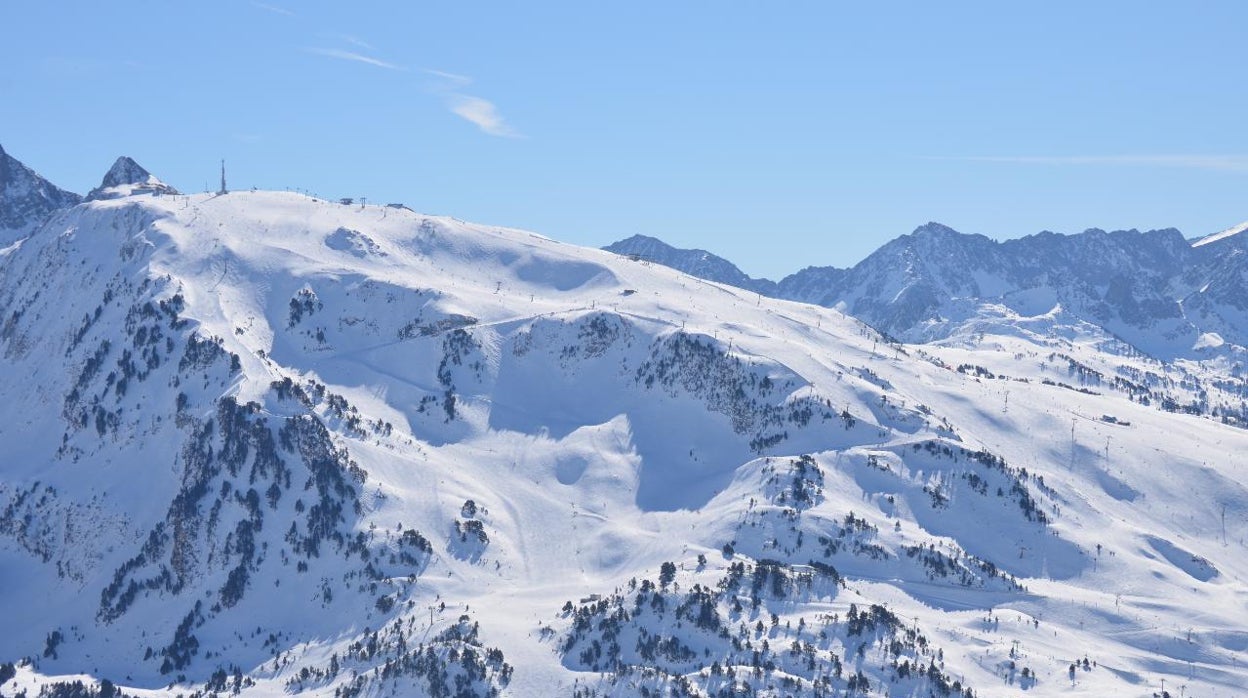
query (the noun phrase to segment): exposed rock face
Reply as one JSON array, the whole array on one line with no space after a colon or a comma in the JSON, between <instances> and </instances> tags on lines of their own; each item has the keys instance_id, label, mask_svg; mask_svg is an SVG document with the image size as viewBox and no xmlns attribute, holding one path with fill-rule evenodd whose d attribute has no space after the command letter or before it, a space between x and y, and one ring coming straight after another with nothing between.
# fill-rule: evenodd
<instances>
[{"instance_id":1,"label":"exposed rock face","mask_svg":"<svg viewBox=\"0 0 1248 698\"><path fill-rule=\"evenodd\" d=\"M42 221L53 211L78 204L82 199L80 195L58 188L0 148L0 245L10 242L15 236L13 231L27 231Z\"/></svg>"},{"instance_id":2,"label":"exposed rock face","mask_svg":"<svg viewBox=\"0 0 1248 698\"><path fill-rule=\"evenodd\" d=\"M105 175L100 185L89 193L87 200L109 199L134 194L150 193L155 194L178 194L177 190L161 181L132 159L126 156L120 156Z\"/></svg>"}]
</instances>

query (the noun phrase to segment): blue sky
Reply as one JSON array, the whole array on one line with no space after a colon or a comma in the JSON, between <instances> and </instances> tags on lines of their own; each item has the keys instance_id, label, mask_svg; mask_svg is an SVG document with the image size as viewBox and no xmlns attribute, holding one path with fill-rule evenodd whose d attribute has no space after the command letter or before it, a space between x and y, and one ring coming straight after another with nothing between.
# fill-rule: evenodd
<instances>
[{"instance_id":1,"label":"blue sky","mask_svg":"<svg viewBox=\"0 0 1248 698\"><path fill-rule=\"evenodd\" d=\"M1050 230L1176 227L1192 237L1248 220L1248 108L1243 37L1248 3L1049 2L1045 3L597 2L249 2L14 2L0 3L0 146L57 183L81 192L93 187L116 156L126 153L175 186L195 192L215 178L219 159L227 159L232 187L301 188L329 197L362 196L468 220L529 228L568 242L599 246L638 232L725 255L751 274L778 277L807 265L851 265L884 242L930 220L999 239Z\"/></svg>"}]
</instances>

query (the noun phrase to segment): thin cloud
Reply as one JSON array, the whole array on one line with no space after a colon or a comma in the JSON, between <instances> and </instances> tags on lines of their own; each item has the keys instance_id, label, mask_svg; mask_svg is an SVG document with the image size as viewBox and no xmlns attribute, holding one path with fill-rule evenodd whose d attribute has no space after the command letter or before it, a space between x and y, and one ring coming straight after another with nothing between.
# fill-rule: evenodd
<instances>
[{"instance_id":1,"label":"thin cloud","mask_svg":"<svg viewBox=\"0 0 1248 698\"><path fill-rule=\"evenodd\" d=\"M363 40L351 35L341 35L343 40L355 46L368 50L374 50L375 47Z\"/></svg>"},{"instance_id":2,"label":"thin cloud","mask_svg":"<svg viewBox=\"0 0 1248 698\"><path fill-rule=\"evenodd\" d=\"M998 163L1051 165L1087 165L1134 166L1155 166L1239 172L1248 171L1248 156L1244 155L1113 155L1109 156L1089 155L1078 155L1074 156L983 156L935 157L927 159Z\"/></svg>"},{"instance_id":3,"label":"thin cloud","mask_svg":"<svg viewBox=\"0 0 1248 698\"><path fill-rule=\"evenodd\" d=\"M264 3L257 2L253 2L252 5L257 8L262 9L277 14L285 16L295 16L294 12L288 9Z\"/></svg>"},{"instance_id":4,"label":"thin cloud","mask_svg":"<svg viewBox=\"0 0 1248 698\"><path fill-rule=\"evenodd\" d=\"M519 137L518 133L506 122L493 103L482 98L458 94L453 94L450 99L448 105L451 111L458 116L472 123L484 132L490 135L502 137Z\"/></svg>"},{"instance_id":5,"label":"thin cloud","mask_svg":"<svg viewBox=\"0 0 1248 698\"><path fill-rule=\"evenodd\" d=\"M428 68L422 68L422 72L441 79L455 86L466 86L472 83L472 78L459 74Z\"/></svg>"},{"instance_id":6,"label":"thin cloud","mask_svg":"<svg viewBox=\"0 0 1248 698\"><path fill-rule=\"evenodd\" d=\"M460 90L472 84L473 80L470 76L429 68L422 68L421 72L438 79L438 83L430 87L430 91L441 96L448 109L454 114L477 126L481 131L489 135L500 137L517 138L522 136L508 124L494 103L484 98L463 94Z\"/></svg>"},{"instance_id":7,"label":"thin cloud","mask_svg":"<svg viewBox=\"0 0 1248 698\"><path fill-rule=\"evenodd\" d=\"M315 54L338 59L352 61L387 69L399 71L407 70L404 67L382 60L354 52L337 49L310 48L308 51Z\"/></svg>"}]
</instances>

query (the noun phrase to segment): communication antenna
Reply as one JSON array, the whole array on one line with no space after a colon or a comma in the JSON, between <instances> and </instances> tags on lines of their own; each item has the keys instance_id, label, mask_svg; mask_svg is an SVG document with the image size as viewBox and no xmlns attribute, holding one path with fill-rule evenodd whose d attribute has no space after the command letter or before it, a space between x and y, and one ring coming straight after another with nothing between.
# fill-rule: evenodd
<instances>
[{"instance_id":1,"label":"communication antenna","mask_svg":"<svg viewBox=\"0 0 1248 698\"><path fill-rule=\"evenodd\" d=\"M220 188L217 195L224 195L228 193L226 181L225 168L225 162L222 158L221 163L221 175Z\"/></svg>"}]
</instances>

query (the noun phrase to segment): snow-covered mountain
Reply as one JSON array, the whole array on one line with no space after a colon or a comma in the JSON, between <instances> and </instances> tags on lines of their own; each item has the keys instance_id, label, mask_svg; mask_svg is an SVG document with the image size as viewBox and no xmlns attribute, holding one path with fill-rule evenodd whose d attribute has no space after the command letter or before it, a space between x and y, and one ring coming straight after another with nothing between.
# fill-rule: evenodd
<instances>
[{"instance_id":1,"label":"snow-covered mountain","mask_svg":"<svg viewBox=\"0 0 1248 698\"><path fill-rule=\"evenodd\" d=\"M81 196L58 188L0 148L0 248L5 247L21 237L53 211L76 204L81 200Z\"/></svg>"},{"instance_id":2,"label":"snow-covered mountain","mask_svg":"<svg viewBox=\"0 0 1248 698\"><path fill-rule=\"evenodd\" d=\"M809 267L780 280L770 292L754 283L745 286L722 274L708 274L688 264L677 266L688 273L789 299L839 308L898 338L916 342L942 341L982 333L988 326L999 332L1093 330L1160 358L1209 358L1213 347L1234 347L1237 361L1248 343L1248 246L1241 225L1190 243L1173 228L1146 232L1090 230L1074 236L1047 232L999 243L981 235L965 235L937 223L929 223L886 244L853 268ZM678 250L654 257L660 263L684 259L688 252Z\"/></svg>"},{"instance_id":3,"label":"snow-covered mountain","mask_svg":"<svg viewBox=\"0 0 1248 698\"><path fill-rule=\"evenodd\" d=\"M757 279L750 277L729 261L705 250L676 248L656 238L637 234L604 247L604 250L631 257L640 261L657 263L697 277L730 285L768 295L775 295L776 283L767 279Z\"/></svg>"},{"instance_id":4,"label":"snow-covered mountain","mask_svg":"<svg viewBox=\"0 0 1248 698\"><path fill-rule=\"evenodd\" d=\"M1229 424L1248 390L1232 365L1164 363L1086 334L984 333L972 344L901 345L835 309L765 297L618 254L566 245L532 233L279 192L189 195L134 189L57 211L23 242L0 253L0 620L0 694L71 696L277 695L396 696L889 695L893 696L1226 695L1246 686L1248 489L1242 472L1248 432Z\"/></svg>"},{"instance_id":5,"label":"snow-covered mountain","mask_svg":"<svg viewBox=\"0 0 1248 698\"><path fill-rule=\"evenodd\" d=\"M984 303L1019 317L1034 317L1055 311L1123 334L1138 330L1150 336L1169 330L1183 317L1177 297L1182 291L1171 282L1187 265L1190 247L1175 229L1149 232L1089 230L1075 237L1046 233L998 243L980 235L965 235L931 222L891 242L848 271L834 288L823 288L800 299L823 304L842 304L850 312L890 333L913 340L929 340L948 336L968 322L982 319ZM801 272L782 282L781 289L801 288Z\"/></svg>"}]
</instances>

